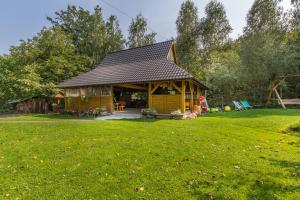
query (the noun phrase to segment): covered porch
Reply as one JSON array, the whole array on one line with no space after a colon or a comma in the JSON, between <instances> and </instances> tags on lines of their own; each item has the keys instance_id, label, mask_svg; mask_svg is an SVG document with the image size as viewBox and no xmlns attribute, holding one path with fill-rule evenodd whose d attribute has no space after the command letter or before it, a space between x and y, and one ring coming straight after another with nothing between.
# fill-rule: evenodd
<instances>
[{"instance_id":1,"label":"covered porch","mask_svg":"<svg viewBox=\"0 0 300 200\"><path fill-rule=\"evenodd\" d=\"M145 108L155 108L158 113L165 114L169 114L175 110L179 110L183 113L187 110L193 112L195 105L199 105L198 98L204 94L202 92L204 88L200 84L193 80L175 80L173 81L162 81L137 84L120 84L112 86L114 103L114 111L125 111L129 108L136 108L140 109ZM117 107L121 105L121 110Z\"/></svg>"},{"instance_id":2,"label":"covered porch","mask_svg":"<svg viewBox=\"0 0 300 200\"><path fill-rule=\"evenodd\" d=\"M160 114L169 114L174 111L179 110L183 113L187 110L193 112L195 108L199 103L197 99L202 96L205 89L200 83L192 79L188 79L184 80L160 81L144 83L131 83L91 86L76 88L65 89L65 110L75 112L91 112L91 110L99 108L105 108L109 113L120 112L125 112L129 109L135 109L140 110L144 108L153 108Z\"/></svg>"}]
</instances>

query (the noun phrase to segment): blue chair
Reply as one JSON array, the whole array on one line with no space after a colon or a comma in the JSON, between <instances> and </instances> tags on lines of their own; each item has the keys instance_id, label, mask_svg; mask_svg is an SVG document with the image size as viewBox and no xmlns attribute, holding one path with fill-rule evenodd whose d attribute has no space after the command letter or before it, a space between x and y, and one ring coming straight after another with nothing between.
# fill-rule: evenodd
<instances>
[{"instance_id":1,"label":"blue chair","mask_svg":"<svg viewBox=\"0 0 300 200\"><path fill-rule=\"evenodd\" d=\"M234 105L235 106L235 110L241 111L246 109L237 101L232 101L232 102Z\"/></svg>"},{"instance_id":2,"label":"blue chair","mask_svg":"<svg viewBox=\"0 0 300 200\"><path fill-rule=\"evenodd\" d=\"M249 103L248 101L241 101L241 105L246 109L253 109L253 108Z\"/></svg>"}]
</instances>

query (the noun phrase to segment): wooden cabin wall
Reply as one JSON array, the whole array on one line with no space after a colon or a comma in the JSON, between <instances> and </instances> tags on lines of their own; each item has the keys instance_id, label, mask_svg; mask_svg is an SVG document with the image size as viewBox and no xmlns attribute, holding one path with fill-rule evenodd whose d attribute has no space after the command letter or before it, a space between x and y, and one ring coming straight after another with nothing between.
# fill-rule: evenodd
<instances>
[{"instance_id":1,"label":"wooden cabin wall","mask_svg":"<svg viewBox=\"0 0 300 200\"><path fill-rule=\"evenodd\" d=\"M152 95L152 107L156 109L158 113L165 114L169 114L172 112L181 108L181 98L180 100L181 95Z\"/></svg>"},{"instance_id":2,"label":"wooden cabin wall","mask_svg":"<svg viewBox=\"0 0 300 200\"><path fill-rule=\"evenodd\" d=\"M183 109L183 101L181 93L181 86L177 85L176 84L177 90L174 86L175 82L171 81L172 82L163 82L149 83L148 92L148 107L155 108L158 113L163 114L169 114L174 111ZM176 93L177 94L155 94L155 91L164 84L170 85Z\"/></svg>"},{"instance_id":3,"label":"wooden cabin wall","mask_svg":"<svg viewBox=\"0 0 300 200\"><path fill-rule=\"evenodd\" d=\"M199 105L198 98L203 95L203 89L202 89L191 81L186 81L176 82L172 81L170 82L165 82L149 83L148 92L148 107L151 107L156 109L158 113L163 114L169 114L174 111L179 109L181 112L185 112L187 108L189 111L194 111L194 105ZM158 86L162 84L166 84L167 83L171 85L179 94L154 94L155 90ZM195 95L191 98L191 93ZM177 86L176 88L174 87Z\"/></svg>"},{"instance_id":4,"label":"wooden cabin wall","mask_svg":"<svg viewBox=\"0 0 300 200\"><path fill-rule=\"evenodd\" d=\"M88 101L84 101L80 98L82 97L66 97L65 100L65 110L68 111L77 111L86 112L92 109L104 107L109 111L107 112L112 112L113 110L112 96L104 96L102 97L88 97Z\"/></svg>"},{"instance_id":5,"label":"wooden cabin wall","mask_svg":"<svg viewBox=\"0 0 300 200\"><path fill-rule=\"evenodd\" d=\"M113 112L113 95L112 88L110 85L110 93L109 95L101 96L101 92L97 91L95 91L96 96L89 96L89 94L84 93L83 97L82 94L82 89L84 88L77 88L78 92L78 94L73 94L78 96L69 96L65 97L65 110L68 111L75 111L86 112L92 109L104 107L106 108L108 112ZM100 87L93 87L97 89L102 88ZM69 93L65 91L65 95ZM77 89L72 89L75 90Z\"/></svg>"},{"instance_id":6,"label":"wooden cabin wall","mask_svg":"<svg viewBox=\"0 0 300 200\"><path fill-rule=\"evenodd\" d=\"M34 98L29 100L28 100L24 102L21 102L16 105L16 111L19 112L24 113L22 112L29 113L48 113L50 108L50 104L48 102L45 98Z\"/></svg>"}]
</instances>

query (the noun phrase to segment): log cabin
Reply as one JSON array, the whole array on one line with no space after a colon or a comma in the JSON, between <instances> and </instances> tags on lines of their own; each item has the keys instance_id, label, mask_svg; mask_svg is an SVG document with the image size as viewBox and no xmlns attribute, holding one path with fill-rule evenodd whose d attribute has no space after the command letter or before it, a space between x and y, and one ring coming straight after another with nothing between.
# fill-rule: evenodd
<instances>
[{"instance_id":1,"label":"log cabin","mask_svg":"<svg viewBox=\"0 0 300 200\"><path fill-rule=\"evenodd\" d=\"M175 41L166 41L160 43L113 52L107 55L100 64L95 69L65 81L56 87L64 89L65 99L65 111L84 111L95 108L105 107L109 112L113 112L116 108L114 103L122 102L126 105L125 109L130 107L141 108L155 108L159 114L170 114L172 111L180 109L183 113L187 109L191 111L194 109L194 105L198 104L198 97L204 95L204 90L209 89L191 74L178 66L178 61L176 57Z\"/></svg>"}]
</instances>

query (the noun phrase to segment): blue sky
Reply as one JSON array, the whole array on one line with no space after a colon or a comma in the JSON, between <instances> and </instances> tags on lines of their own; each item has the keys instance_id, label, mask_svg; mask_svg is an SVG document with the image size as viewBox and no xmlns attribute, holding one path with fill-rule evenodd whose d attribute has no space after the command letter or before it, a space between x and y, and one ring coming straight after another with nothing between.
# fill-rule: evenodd
<instances>
[{"instance_id":1,"label":"blue sky","mask_svg":"<svg viewBox=\"0 0 300 200\"><path fill-rule=\"evenodd\" d=\"M54 12L66 8L68 4L72 4L81 6L87 9L92 10L95 5L100 4L103 9L103 14L105 18L112 14L117 15L124 35L127 36L127 31L131 20L116 10L102 3L102 0L1 0L0 5L0 25L1 29L0 34L0 55L8 52L8 50L11 45L17 45L21 39L28 39L41 30L42 26L50 26L46 18L48 16L54 16ZM150 27L163 37L157 37L157 41L161 41L165 38L176 37L176 27L175 23L181 4L184 0L105 0L133 17L139 13L141 13L148 19L148 23ZM235 38L242 33L242 30L245 25L245 17L254 0L220 0L224 5L233 30L231 37ZM194 0L199 10L199 16L204 17L204 7L210 0ZM290 7L289 0L283 0L283 5L286 9Z\"/></svg>"}]
</instances>

